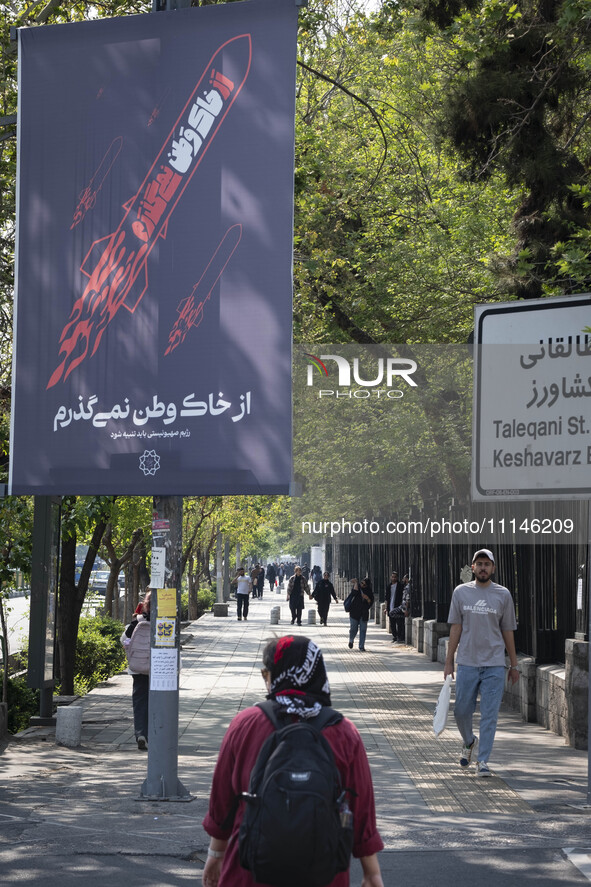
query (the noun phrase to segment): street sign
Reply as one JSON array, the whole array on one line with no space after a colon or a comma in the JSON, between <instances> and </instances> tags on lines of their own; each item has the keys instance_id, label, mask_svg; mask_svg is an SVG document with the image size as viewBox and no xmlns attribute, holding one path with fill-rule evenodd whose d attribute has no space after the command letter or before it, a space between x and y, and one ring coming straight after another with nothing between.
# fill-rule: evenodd
<instances>
[{"instance_id":1,"label":"street sign","mask_svg":"<svg viewBox=\"0 0 591 887\"><path fill-rule=\"evenodd\" d=\"M563 499L588 498L591 494L591 333L584 330L591 325L591 295L578 296L487 305L476 307L472 481L473 500Z\"/></svg>"}]
</instances>

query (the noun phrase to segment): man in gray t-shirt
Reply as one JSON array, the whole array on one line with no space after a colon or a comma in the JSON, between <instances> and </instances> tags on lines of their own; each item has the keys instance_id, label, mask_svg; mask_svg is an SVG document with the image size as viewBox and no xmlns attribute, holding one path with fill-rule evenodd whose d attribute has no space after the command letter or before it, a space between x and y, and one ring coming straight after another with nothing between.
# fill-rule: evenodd
<instances>
[{"instance_id":1,"label":"man in gray t-shirt","mask_svg":"<svg viewBox=\"0 0 591 887\"><path fill-rule=\"evenodd\" d=\"M474 581L457 586L453 593L448 620L451 625L448 649L443 676L454 675L454 659L457 649L457 668L454 716L463 741L460 765L465 768L469 766L474 751L478 747L477 776L491 776L488 761L492 748L505 681L505 649L510 658L509 681L515 684L519 679L514 638L516 624L513 600L508 589L492 581L495 568L493 553L487 549L480 549L473 555L472 568L475 577ZM477 698L480 692L480 741L473 734L472 724Z\"/></svg>"}]
</instances>

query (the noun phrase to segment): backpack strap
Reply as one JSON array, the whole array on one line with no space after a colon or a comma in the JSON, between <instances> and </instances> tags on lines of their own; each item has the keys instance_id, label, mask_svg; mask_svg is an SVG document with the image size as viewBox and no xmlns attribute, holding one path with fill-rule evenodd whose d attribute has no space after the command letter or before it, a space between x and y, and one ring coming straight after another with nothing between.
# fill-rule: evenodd
<instances>
[{"instance_id":1,"label":"backpack strap","mask_svg":"<svg viewBox=\"0 0 591 887\"><path fill-rule=\"evenodd\" d=\"M340 722L344 718L341 713L329 706L323 706L320 712L316 717L299 721L308 724L320 732L326 727ZM276 730L282 729L286 724L285 719L281 717L283 707L270 698L256 704L265 714L271 722Z\"/></svg>"}]
</instances>

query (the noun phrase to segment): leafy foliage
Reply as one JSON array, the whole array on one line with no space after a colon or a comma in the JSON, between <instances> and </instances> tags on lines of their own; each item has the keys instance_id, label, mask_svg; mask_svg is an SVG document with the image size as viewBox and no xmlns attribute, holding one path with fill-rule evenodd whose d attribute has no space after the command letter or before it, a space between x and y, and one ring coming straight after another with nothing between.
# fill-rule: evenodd
<instances>
[{"instance_id":1,"label":"leafy foliage","mask_svg":"<svg viewBox=\"0 0 591 887\"><path fill-rule=\"evenodd\" d=\"M74 687L76 693L82 695L112 675L121 671L126 661L124 650L120 642L120 637L124 628L123 623L103 615L80 618L76 650Z\"/></svg>"}]
</instances>

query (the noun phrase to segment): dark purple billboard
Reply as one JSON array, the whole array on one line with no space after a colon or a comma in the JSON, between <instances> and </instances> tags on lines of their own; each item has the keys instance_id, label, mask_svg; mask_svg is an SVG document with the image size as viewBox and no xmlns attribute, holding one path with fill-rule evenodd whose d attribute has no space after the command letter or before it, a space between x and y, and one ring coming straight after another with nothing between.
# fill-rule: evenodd
<instances>
[{"instance_id":1,"label":"dark purple billboard","mask_svg":"<svg viewBox=\"0 0 591 887\"><path fill-rule=\"evenodd\" d=\"M120 494L134 495L287 493L291 477L291 354L294 124L297 9L292 0L248 0L241 2L89 22L19 29L19 120L16 283L10 490L14 494Z\"/></svg>"}]
</instances>

